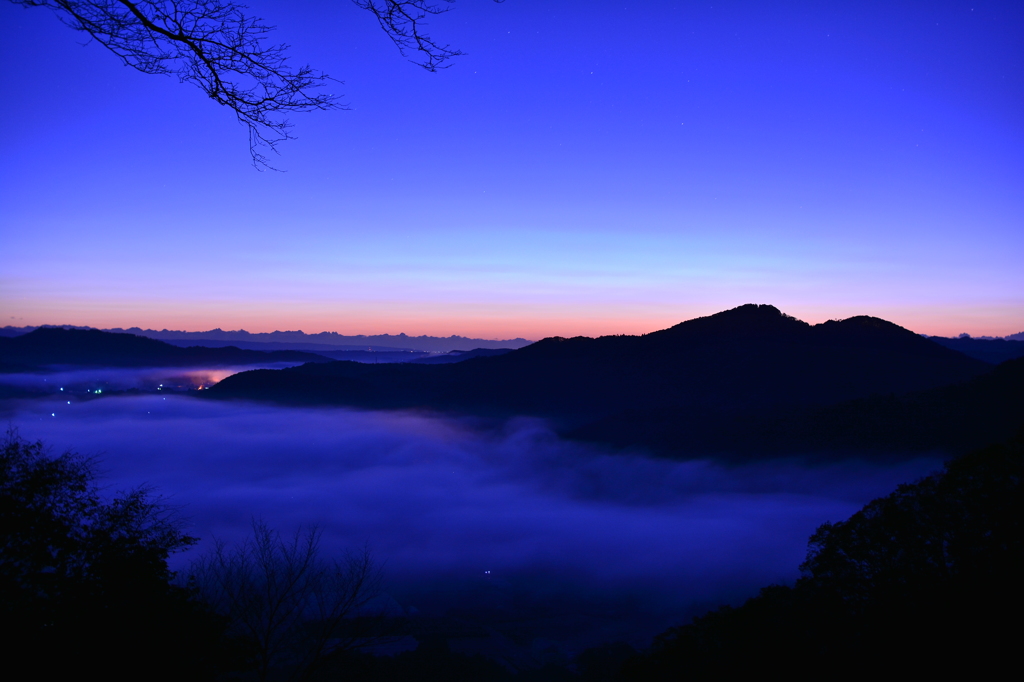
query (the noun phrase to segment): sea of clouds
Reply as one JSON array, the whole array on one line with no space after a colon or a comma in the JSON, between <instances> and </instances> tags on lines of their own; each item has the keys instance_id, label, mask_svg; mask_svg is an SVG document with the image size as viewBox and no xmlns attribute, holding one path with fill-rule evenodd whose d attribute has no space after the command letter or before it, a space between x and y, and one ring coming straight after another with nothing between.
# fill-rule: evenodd
<instances>
[{"instance_id":1,"label":"sea of clouds","mask_svg":"<svg viewBox=\"0 0 1024 682\"><path fill-rule=\"evenodd\" d=\"M82 393L86 391L104 390L109 391L133 389L154 390L163 385L171 389L187 390L210 386L238 372L253 369L280 369L303 364L295 362L280 362L255 365L215 367L104 368L57 367L48 371L16 373L0 373L0 384L36 391L53 392L63 390L67 392Z\"/></svg>"},{"instance_id":2,"label":"sea of clouds","mask_svg":"<svg viewBox=\"0 0 1024 682\"><path fill-rule=\"evenodd\" d=\"M552 628L588 644L600 639L641 639L704 610L751 596L764 584L794 581L810 535L822 522L843 520L870 500L940 467L936 458L900 459L888 465L851 460L815 466L784 460L732 467L709 460L675 461L609 453L558 438L542 421L520 418L495 426L418 413L286 408L247 402L221 402L180 395L119 396L80 401L59 396L7 403L3 417L27 439L42 439L55 453L69 448L98 459L108 493L146 484L177 508L201 543L191 554L207 550L215 537L231 542L246 536L253 518L263 519L286 534L311 523L321 526L327 553L367 545L386 568L388 594L409 613L506 619L511 616L563 624ZM175 568L186 569L190 554L175 557Z\"/></svg>"}]
</instances>

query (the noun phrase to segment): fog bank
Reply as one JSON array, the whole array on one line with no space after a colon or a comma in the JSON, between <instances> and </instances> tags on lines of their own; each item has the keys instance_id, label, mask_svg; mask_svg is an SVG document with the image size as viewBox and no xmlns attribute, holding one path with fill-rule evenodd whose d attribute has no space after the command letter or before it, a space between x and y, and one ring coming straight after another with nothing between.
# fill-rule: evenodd
<instances>
[{"instance_id":1,"label":"fog bank","mask_svg":"<svg viewBox=\"0 0 1024 682\"><path fill-rule=\"evenodd\" d=\"M57 392L61 390L79 393L99 389L108 391L135 389L151 391L163 386L171 389L188 390L208 387L238 372L254 369L281 369L302 364L298 362L279 362L253 365L214 367L81 368L57 366L46 372L0 373L0 385L6 385L43 392Z\"/></svg>"},{"instance_id":2,"label":"fog bank","mask_svg":"<svg viewBox=\"0 0 1024 682\"><path fill-rule=\"evenodd\" d=\"M576 635L566 624L554 629L587 640L647 635L707 608L749 597L759 586L795 579L809 536L821 522L842 520L871 499L939 467L939 460L925 458L885 465L849 461L812 467L785 460L730 468L711 461L678 462L609 454L557 438L542 422L522 418L485 432L466 422L410 413L284 408L248 403L223 403L178 396L145 395L78 402L46 398L9 404L8 420L28 439L42 439L57 451L68 448L99 457L109 491L145 484L154 487L189 519L189 531L203 539L199 552L215 537L232 541L244 535L253 516L286 531L315 522L325 529L325 546L332 551L368 543L386 566L388 590L403 608L422 613L500 614L520 610L523 618L585 618ZM178 556L176 566L187 565L187 556Z\"/></svg>"}]
</instances>

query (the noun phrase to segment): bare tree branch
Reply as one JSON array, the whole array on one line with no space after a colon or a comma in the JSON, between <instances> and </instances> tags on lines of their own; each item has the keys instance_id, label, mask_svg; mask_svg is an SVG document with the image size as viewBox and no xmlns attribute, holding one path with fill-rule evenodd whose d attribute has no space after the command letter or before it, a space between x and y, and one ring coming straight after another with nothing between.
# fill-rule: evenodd
<instances>
[{"instance_id":1,"label":"bare tree branch","mask_svg":"<svg viewBox=\"0 0 1024 682\"><path fill-rule=\"evenodd\" d=\"M272 169L264 150L278 153L277 144L293 138L287 114L312 110L345 109L336 95L322 93L317 90L335 79L308 66L289 68L285 44L269 45L264 41L274 28L244 13L246 6L227 0L10 0L25 7L49 7L68 27L85 33L119 57L123 63L144 73L176 75L182 83L193 83L215 101L233 110L238 121L247 127L252 164L259 170ZM416 55L409 60L431 72L450 67L449 60L465 53L434 41L425 31L427 18L447 12L454 0L443 0L441 5L430 0L352 0L357 7L372 13L403 56Z\"/></svg>"},{"instance_id":2,"label":"bare tree branch","mask_svg":"<svg viewBox=\"0 0 1024 682\"><path fill-rule=\"evenodd\" d=\"M11 0L26 7L49 7L69 27L86 33L121 59L123 63L145 73L176 75L182 82L195 84L212 99L233 110L239 122L248 128L251 159L257 169L272 168L263 150L277 151L277 143L293 138L286 115L295 112L341 108L337 95L320 93L315 90L335 79L306 65L293 70L287 63L287 44L267 45L266 36L274 29L258 18L244 15L244 6L224 0Z\"/></svg>"},{"instance_id":3,"label":"bare tree branch","mask_svg":"<svg viewBox=\"0 0 1024 682\"><path fill-rule=\"evenodd\" d=\"M231 632L254 643L259 678L306 679L333 653L350 650L385 638L382 615L365 613L367 604L379 594L383 573L367 550L347 554L339 560L322 558L319 546L321 531L315 527L297 533L288 541L261 521L253 521L253 535L235 549L219 543L212 552L194 562L190 570L193 582L207 603L229 620Z\"/></svg>"},{"instance_id":4,"label":"bare tree branch","mask_svg":"<svg viewBox=\"0 0 1024 682\"><path fill-rule=\"evenodd\" d=\"M435 72L439 69L448 68L451 64L444 64L451 58L464 55L462 51L435 42L424 32L425 20L428 16L438 15L449 11L450 7L434 4L426 0L353 0L355 5L374 14L382 28L398 48L403 57L409 58L409 53L418 54L421 60L408 59L413 63L431 72ZM452 4L455 0L444 0L448 5Z\"/></svg>"},{"instance_id":5,"label":"bare tree branch","mask_svg":"<svg viewBox=\"0 0 1024 682\"><path fill-rule=\"evenodd\" d=\"M425 31L427 17L441 14L451 10L448 6L433 3L429 0L352 0L355 5L372 13L377 19L381 27L398 48L401 55L413 63L431 72L450 67L446 62L454 57L466 55L462 51L435 42ZM420 60L409 58L409 53L420 56ZM448 5L454 4L455 0L442 0ZM492 0L496 3L501 3L505 0Z\"/></svg>"}]
</instances>

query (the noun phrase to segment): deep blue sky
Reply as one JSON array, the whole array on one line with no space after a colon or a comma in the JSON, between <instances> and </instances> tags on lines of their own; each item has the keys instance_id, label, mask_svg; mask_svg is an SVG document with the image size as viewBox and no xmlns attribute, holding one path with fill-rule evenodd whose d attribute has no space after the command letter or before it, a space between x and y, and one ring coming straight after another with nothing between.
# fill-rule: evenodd
<instances>
[{"instance_id":1,"label":"deep blue sky","mask_svg":"<svg viewBox=\"0 0 1024 682\"><path fill-rule=\"evenodd\" d=\"M292 57L336 76L350 110L294 116L296 136L275 161L286 173L257 173L249 165L244 128L194 87L129 69L42 10L1 3L0 210L0 313L5 324L64 323L129 327L291 329L503 337L645 332L747 302L772 303L808 322L871 313L928 334L1009 334L1024 326L1024 2L649 2L461 0L430 25L433 36L469 53L444 72L429 74L402 59L371 16L342 1L250 2L251 12L278 26L274 39L292 44Z\"/></svg>"}]
</instances>

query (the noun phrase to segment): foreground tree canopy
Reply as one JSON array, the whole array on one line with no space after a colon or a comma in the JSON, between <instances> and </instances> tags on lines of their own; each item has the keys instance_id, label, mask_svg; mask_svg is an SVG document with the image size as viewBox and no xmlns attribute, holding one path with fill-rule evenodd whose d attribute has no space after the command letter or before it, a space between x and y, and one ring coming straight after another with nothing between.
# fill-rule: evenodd
<instances>
[{"instance_id":1,"label":"foreground tree canopy","mask_svg":"<svg viewBox=\"0 0 1024 682\"><path fill-rule=\"evenodd\" d=\"M227 650L222 639L223 623L185 588L174 585L166 562L170 553L192 546L195 539L183 533L173 513L143 489L130 490L104 502L94 481L95 463L70 451L56 457L49 456L40 442L28 442L11 430L0 443L0 618L4 629L3 645L6 666L49 678L89 670L105 670L109 679L148 674L150 666L160 666L160 674L196 679L213 676L220 665L218 658Z\"/></svg>"},{"instance_id":2,"label":"foreground tree canopy","mask_svg":"<svg viewBox=\"0 0 1024 682\"><path fill-rule=\"evenodd\" d=\"M181 82L196 85L217 103L229 107L248 131L250 153L256 169L271 168L263 150L275 151L278 143L292 138L288 113L343 108L336 95L319 90L335 79L308 66L293 67L288 64L287 45L267 43L268 34L274 29L259 18L245 14L246 6L225 0L10 0L25 7L49 7L68 27L85 33L119 57L123 63L145 73L175 75ZM449 67L449 60L463 52L434 40L425 32L426 18L446 12L453 0L438 4L425 0L352 0L357 7L372 13L403 56L430 72Z\"/></svg>"},{"instance_id":3,"label":"foreground tree canopy","mask_svg":"<svg viewBox=\"0 0 1024 682\"><path fill-rule=\"evenodd\" d=\"M795 587L771 586L739 608L725 607L660 635L650 655L632 660L621 674L627 680L717 679L776 671L831 671L825 676L875 675L881 670L913 677L962 673L983 678L1017 666L1018 630L1014 625L1024 605L1020 576L1024 574L1024 496L1021 489L1024 472L1024 440L989 448L953 460L945 470L872 502L845 522L823 524L810 540L808 556Z\"/></svg>"},{"instance_id":4,"label":"foreground tree canopy","mask_svg":"<svg viewBox=\"0 0 1024 682\"><path fill-rule=\"evenodd\" d=\"M130 490L106 502L95 482L95 462L70 451L52 457L40 442L28 442L12 430L0 442L0 625L5 633L0 645L8 667L25 670L47 679L101 671L105 679L212 679L241 672L258 680L307 680L331 657L386 638L393 619L366 608L379 591L381 570L366 550L334 560L320 555L318 529L303 531L286 541L263 522L254 522L252 537L234 548L223 544L193 562L187 584L168 569L169 554L195 545L196 539L184 534L176 515L145 489Z\"/></svg>"},{"instance_id":5,"label":"foreground tree canopy","mask_svg":"<svg viewBox=\"0 0 1024 682\"><path fill-rule=\"evenodd\" d=\"M332 560L320 557L318 531L299 532L289 541L257 521L252 538L234 548L222 545L193 564L191 585L183 586L168 568L167 556L194 544L169 510L144 489L130 490L106 502L94 482L95 463L72 452L51 457L41 443L27 441L11 430L0 442L0 622L5 634L0 647L10 669L30 670L46 680L102 670L104 679L211 679L240 672L257 679L460 679L499 680L511 677L499 665L427 645L390 659L358 654L359 646L400 631L398 622L365 609L379 588L380 572L366 552ZM1016 665L1017 630L1013 625L1024 604L1020 575L1024 574L1024 439L955 458L941 471L872 502L844 522L823 524L811 538L802 578L793 587L770 586L738 608L724 607L659 635L649 653L635 657L626 645L594 649L577 658L577 674L564 670L549 679L607 680L720 679L776 672L844 671L830 676L875 674L880 670L909 677L957 674L988 678Z\"/></svg>"}]
</instances>

